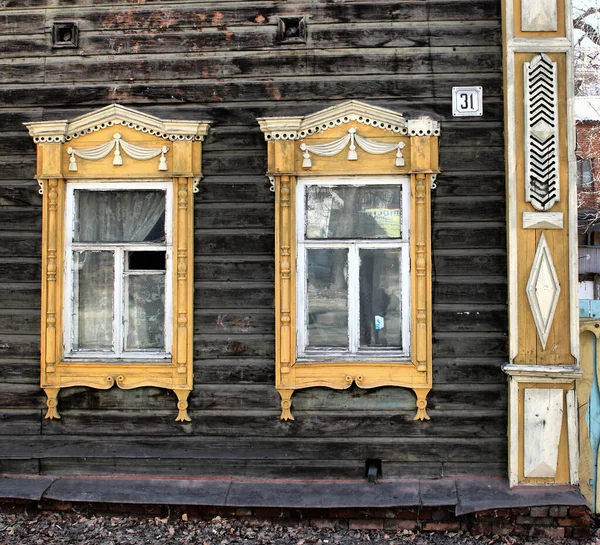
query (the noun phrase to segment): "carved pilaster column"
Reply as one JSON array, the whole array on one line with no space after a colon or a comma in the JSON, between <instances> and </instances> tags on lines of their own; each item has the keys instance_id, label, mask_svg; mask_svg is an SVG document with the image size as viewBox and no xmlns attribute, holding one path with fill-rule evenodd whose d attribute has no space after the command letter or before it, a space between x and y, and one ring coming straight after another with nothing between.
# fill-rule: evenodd
<instances>
[{"instance_id":1,"label":"carved pilaster column","mask_svg":"<svg viewBox=\"0 0 600 545\"><path fill-rule=\"evenodd\" d=\"M426 242L425 238L427 233L426 220L426 174L414 174L415 181L416 215L415 222L417 226L416 233L417 239L415 245L416 260L415 264L416 274L416 322L415 326L416 336L415 348L416 352L417 370L423 372L427 371L427 303L427 267Z\"/></svg>"},{"instance_id":2,"label":"carved pilaster column","mask_svg":"<svg viewBox=\"0 0 600 545\"><path fill-rule=\"evenodd\" d=\"M176 185L177 199L177 243L176 248L177 264L176 268L177 288L177 324L174 355L178 373L185 374L186 370L188 343L188 328L189 324L188 293L187 285L188 279L189 260L187 215L189 214L189 187L190 183L188 179L183 177L177 179Z\"/></svg>"},{"instance_id":3,"label":"carved pilaster column","mask_svg":"<svg viewBox=\"0 0 600 545\"><path fill-rule=\"evenodd\" d=\"M292 339L292 304L293 290L291 274L292 260L292 251L293 234L291 228L291 218L293 211L291 204L292 188L295 184L295 178L288 176L281 176L279 185L280 213L279 221L280 225L279 234L280 256L278 271L280 285L279 296L279 325L281 336L281 343L279 347L279 354L281 369L281 373L285 374L289 373L292 357L291 351L293 346Z\"/></svg>"}]
</instances>

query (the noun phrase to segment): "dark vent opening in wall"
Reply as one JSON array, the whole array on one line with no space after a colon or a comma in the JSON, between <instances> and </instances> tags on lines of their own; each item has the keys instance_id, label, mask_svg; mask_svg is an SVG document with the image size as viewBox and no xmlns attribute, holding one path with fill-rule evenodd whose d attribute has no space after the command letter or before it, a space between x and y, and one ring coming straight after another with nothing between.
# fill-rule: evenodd
<instances>
[{"instance_id":1,"label":"dark vent opening in wall","mask_svg":"<svg viewBox=\"0 0 600 545\"><path fill-rule=\"evenodd\" d=\"M367 459L365 463L365 478L371 483L376 483L377 479L382 477L382 459Z\"/></svg>"},{"instance_id":2,"label":"dark vent opening in wall","mask_svg":"<svg viewBox=\"0 0 600 545\"><path fill-rule=\"evenodd\" d=\"M53 43L53 47L58 48L76 48L78 45L78 25L74 22L61 22L59 23L53 23L53 32L52 37Z\"/></svg>"},{"instance_id":3,"label":"dark vent opening in wall","mask_svg":"<svg viewBox=\"0 0 600 545\"><path fill-rule=\"evenodd\" d=\"M277 42L286 44L293 43L306 43L307 37L307 21L305 16L290 16L286 17L279 17L278 21Z\"/></svg>"}]
</instances>

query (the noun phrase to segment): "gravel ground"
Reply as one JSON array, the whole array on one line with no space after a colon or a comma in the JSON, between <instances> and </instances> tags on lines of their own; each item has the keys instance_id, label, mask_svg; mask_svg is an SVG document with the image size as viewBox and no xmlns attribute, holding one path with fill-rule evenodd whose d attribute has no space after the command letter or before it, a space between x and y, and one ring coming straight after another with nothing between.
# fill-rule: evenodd
<instances>
[{"instance_id":1,"label":"gravel ground","mask_svg":"<svg viewBox=\"0 0 600 545\"><path fill-rule=\"evenodd\" d=\"M508 536L474 536L462 533L420 533L408 531L344 530L322 530L300 525L286 526L263 522L216 517L211 520L196 520L183 513L162 518L143 515L103 515L73 511L67 512L39 511L29 515L26 510L16 511L4 508L0 510L0 545L37 545L54 544L107 545L157 545L161 544L178 545L232 545L236 544L271 545L344 545L367 543L373 545L495 545L529 545L580 545L587 544L600 545L600 536L588 540L536 538L520 538Z\"/></svg>"}]
</instances>

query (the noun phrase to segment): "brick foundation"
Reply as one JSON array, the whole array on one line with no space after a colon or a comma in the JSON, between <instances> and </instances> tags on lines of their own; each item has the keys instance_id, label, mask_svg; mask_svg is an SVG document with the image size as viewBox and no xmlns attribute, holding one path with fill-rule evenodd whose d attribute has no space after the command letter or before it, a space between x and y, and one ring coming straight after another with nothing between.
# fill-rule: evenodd
<instances>
[{"instance_id":1,"label":"brick foundation","mask_svg":"<svg viewBox=\"0 0 600 545\"><path fill-rule=\"evenodd\" d=\"M566 537L581 538L589 537L591 520L589 511L586 507L548 506L525 508L497 509L456 516L453 507L347 509L232 508L227 507L175 506L63 502L46 500L39 502L23 500L0 501L0 509L27 509L30 513L34 510L69 511L73 509L95 513L113 513L180 517L185 512L188 518L209 519L218 516L243 520L253 524L269 521L275 524L289 526L295 525L334 530L341 529L399 531L403 530L452 532L465 531L475 535L494 535L543 536L553 539Z\"/></svg>"}]
</instances>

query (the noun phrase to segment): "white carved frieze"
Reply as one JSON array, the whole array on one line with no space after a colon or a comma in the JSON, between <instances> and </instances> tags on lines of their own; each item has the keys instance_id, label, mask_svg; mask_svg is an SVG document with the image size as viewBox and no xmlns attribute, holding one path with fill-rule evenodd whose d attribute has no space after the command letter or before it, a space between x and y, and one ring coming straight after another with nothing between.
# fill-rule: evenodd
<instances>
[{"instance_id":1,"label":"white carved frieze","mask_svg":"<svg viewBox=\"0 0 600 545\"><path fill-rule=\"evenodd\" d=\"M559 174L558 136L557 73L556 63L543 53L524 64L525 134L525 198L536 210L545 211L551 209L554 204L560 200Z\"/></svg>"},{"instance_id":2,"label":"white carved frieze","mask_svg":"<svg viewBox=\"0 0 600 545\"><path fill-rule=\"evenodd\" d=\"M66 151L70 157L69 171L75 172L78 170L76 157L86 160L93 161L105 158L114 148L113 166L121 166L123 163L121 152L122 149L128 156L137 160L148 160L160 156L158 167L158 171L166 171L168 168L165 156L169 149L166 145L158 148L147 148L131 144L122 139L120 133L115 133L112 140L96 147L84 149L76 149L70 146Z\"/></svg>"},{"instance_id":3,"label":"white carved frieze","mask_svg":"<svg viewBox=\"0 0 600 545\"><path fill-rule=\"evenodd\" d=\"M544 234L542 233L535 255L527 285L526 291L536 327L543 349L545 349L561 289L550 251Z\"/></svg>"},{"instance_id":4,"label":"white carved frieze","mask_svg":"<svg viewBox=\"0 0 600 545\"><path fill-rule=\"evenodd\" d=\"M358 154L356 149L356 145L366 152L370 154L380 155L396 151L395 167L405 166L405 160L402 151L406 144L403 141L388 143L362 137L358 134L355 128L350 128L347 134L340 138L323 144L311 144L301 143L300 148L303 153L303 160L302 167L309 170L312 166L311 153L318 156L328 157L336 155L348 147L347 160L354 161L358 160Z\"/></svg>"}]
</instances>

